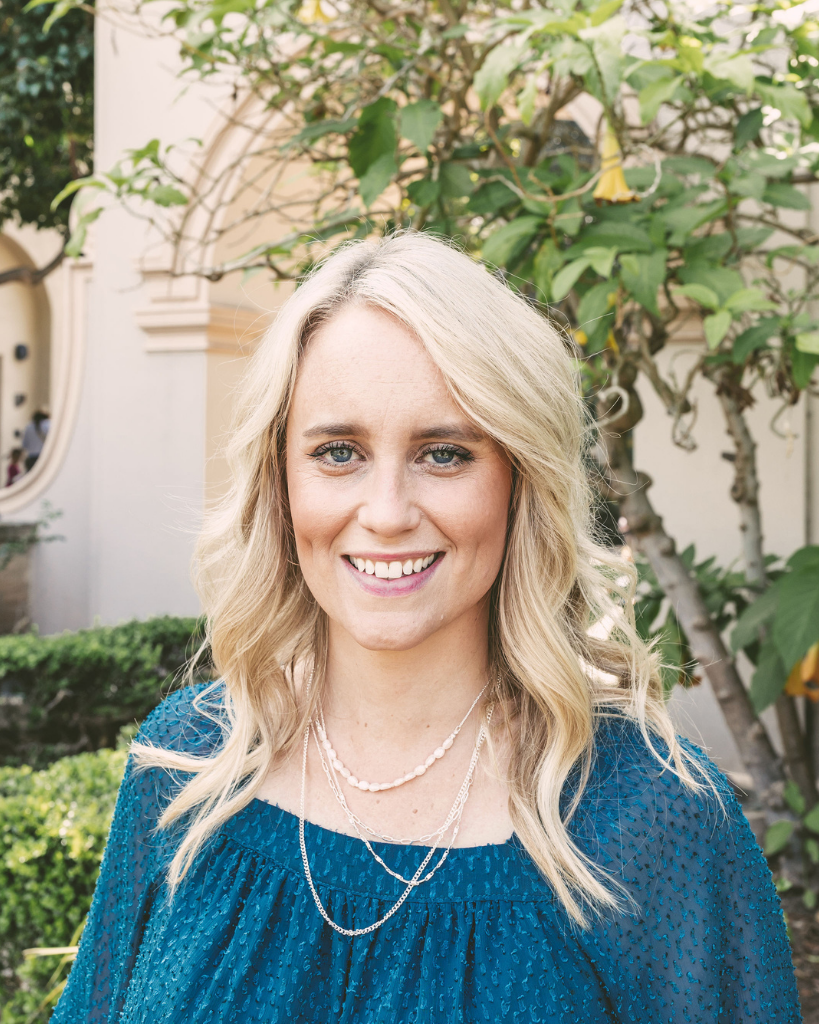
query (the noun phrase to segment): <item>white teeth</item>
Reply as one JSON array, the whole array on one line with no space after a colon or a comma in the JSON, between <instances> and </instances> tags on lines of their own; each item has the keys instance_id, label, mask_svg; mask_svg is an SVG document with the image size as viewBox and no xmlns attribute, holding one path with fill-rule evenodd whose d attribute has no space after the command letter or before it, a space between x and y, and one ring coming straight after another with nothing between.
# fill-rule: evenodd
<instances>
[{"instance_id":1,"label":"white teeth","mask_svg":"<svg viewBox=\"0 0 819 1024\"><path fill-rule=\"evenodd\" d=\"M434 561L436 555L432 554L422 558L408 559L402 563L397 560L388 562L384 561L374 561L349 555L349 561L356 567L359 572L363 572L381 579L396 579L423 571Z\"/></svg>"}]
</instances>

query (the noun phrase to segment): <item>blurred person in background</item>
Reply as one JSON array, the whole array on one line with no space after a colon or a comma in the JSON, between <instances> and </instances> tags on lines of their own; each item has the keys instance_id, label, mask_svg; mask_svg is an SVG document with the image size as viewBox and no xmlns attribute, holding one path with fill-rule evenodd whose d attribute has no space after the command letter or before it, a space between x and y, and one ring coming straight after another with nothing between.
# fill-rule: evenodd
<instances>
[{"instance_id":1,"label":"blurred person in background","mask_svg":"<svg viewBox=\"0 0 819 1024\"><path fill-rule=\"evenodd\" d=\"M26 471L31 470L36 463L42 451L50 426L50 418L48 413L42 410L38 410L33 413L31 420L24 430L22 441L22 446L26 453L25 462Z\"/></svg>"},{"instance_id":2,"label":"blurred person in background","mask_svg":"<svg viewBox=\"0 0 819 1024\"><path fill-rule=\"evenodd\" d=\"M19 448L13 448L9 457L9 464L7 468L6 487L11 486L23 471L22 467L20 463L23 458L23 449Z\"/></svg>"}]
</instances>

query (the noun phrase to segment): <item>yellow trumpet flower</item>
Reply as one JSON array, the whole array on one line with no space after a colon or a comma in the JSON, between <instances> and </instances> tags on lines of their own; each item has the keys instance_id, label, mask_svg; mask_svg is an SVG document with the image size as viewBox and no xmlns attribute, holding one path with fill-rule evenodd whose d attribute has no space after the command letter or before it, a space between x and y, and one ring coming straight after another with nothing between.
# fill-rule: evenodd
<instances>
[{"instance_id":1,"label":"yellow trumpet flower","mask_svg":"<svg viewBox=\"0 0 819 1024\"><path fill-rule=\"evenodd\" d=\"M819 641L808 650L804 658L797 662L792 668L785 687L785 693L791 696L806 696L814 702L819 702Z\"/></svg>"},{"instance_id":2,"label":"yellow trumpet flower","mask_svg":"<svg viewBox=\"0 0 819 1024\"><path fill-rule=\"evenodd\" d=\"M326 14L322 7L321 0L307 0L298 11L298 19L307 24L313 24L317 22L326 23L330 22L332 18Z\"/></svg>"},{"instance_id":3,"label":"yellow trumpet flower","mask_svg":"<svg viewBox=\"0 0 819 1024\"><path fill-rule=\"evenodd\" d=\"M602 173L593 193L593 197L597 202L622 203L634 201L638 198L634 192L628 188L623 172L622 163L622 155L617 138L611 127L607 125L601 153L601 167Z\"/></svg>"}]
</instances>

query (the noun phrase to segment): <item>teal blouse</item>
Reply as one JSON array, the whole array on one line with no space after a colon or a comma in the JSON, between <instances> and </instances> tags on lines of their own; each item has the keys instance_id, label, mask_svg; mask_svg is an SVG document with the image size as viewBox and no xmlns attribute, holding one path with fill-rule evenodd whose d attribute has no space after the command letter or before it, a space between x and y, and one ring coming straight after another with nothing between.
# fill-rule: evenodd
<instances>
[{"instance_id":1,"label":"teal blouse","mask_svg":"<svg viewBox=\"0 0 819 1024\"><path fill-rule=\"evenodd\" d=\"M573 926L519 842L455 849L431 881L417 889L393 918L373 933L352 939L340 936L321 920L305 881L298 843L298 818L256 799L218 829L172 901L167 896L162 874L174 845L174 834L154 832L155 821L180 781L157 769L135 773L130 763L124 777L92 907L68 983L52 1018L52 1024L262 1024L440 1024L505 1021L517 1024L658 1024L741 1022L793 1024L801 1019L783 917L767 866L730 787L712 766L725 803L688 791L651 755L634 723L618 718L599 721L593 770L570 830L581 849L626 886L640 910L600 917L585 931ZM404 888L371 859L360 840L307 823L306 842L316 886L332 918L347 928L362 928L382 916ZM167 698L142 726L141 737L155 744L199 754L211 752L221 740L221 729L194 706L195 687ZM378 854L408 878L426 853L421 847L375 844Z\"/></svg>"}]
</instances>

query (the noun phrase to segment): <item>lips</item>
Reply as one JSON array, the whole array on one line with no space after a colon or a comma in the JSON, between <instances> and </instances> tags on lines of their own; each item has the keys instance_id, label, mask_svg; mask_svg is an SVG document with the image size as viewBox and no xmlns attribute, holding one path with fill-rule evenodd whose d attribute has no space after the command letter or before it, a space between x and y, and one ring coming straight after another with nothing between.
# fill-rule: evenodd
<instances>
[{"instance_id":1,"label":"lips","mask_svg":"<svg viewBox=\"0 0 819 1024\"><path fill-rule=\"evenodd\" d=\"M404 559L377 560L350 555L346 556L349 563L356 568L358 572L384 580L394 580L420 573L427 569L436 559L438 553L431 553L424 556L409 556Z\"/></svg>"}]
</instances>

